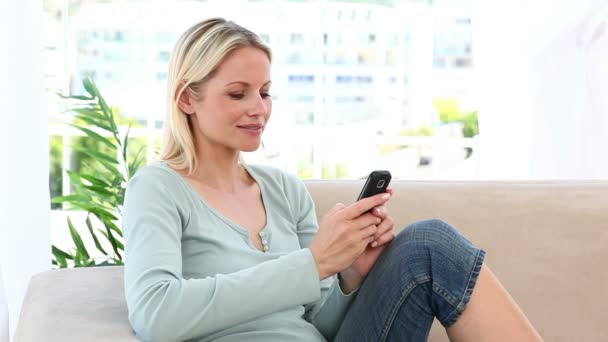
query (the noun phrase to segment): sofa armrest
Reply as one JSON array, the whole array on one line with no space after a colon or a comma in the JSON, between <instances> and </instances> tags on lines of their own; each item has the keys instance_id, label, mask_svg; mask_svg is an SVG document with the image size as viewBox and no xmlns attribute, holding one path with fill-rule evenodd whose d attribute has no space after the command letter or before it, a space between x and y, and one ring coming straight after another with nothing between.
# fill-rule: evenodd
<instances>
[{"instance_id":1,"label":"sofa armrest","mask_svg":"<svg viewBox=\"0 0 608 342\"><path fill-rule=\"evenodd\" d=\"M123 267L117 266L104 267L80 268L52 270L40 273L32 277L23 304L15 336L14 342L48 341L138 341L129 325L123 285Z\"/></svg>"}]
</instances>

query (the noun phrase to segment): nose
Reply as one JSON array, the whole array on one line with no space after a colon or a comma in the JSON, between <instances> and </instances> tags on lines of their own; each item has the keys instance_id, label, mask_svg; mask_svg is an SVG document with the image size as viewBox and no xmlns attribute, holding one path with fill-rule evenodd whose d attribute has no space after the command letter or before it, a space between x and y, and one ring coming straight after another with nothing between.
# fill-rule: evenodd
<instances>
[{"instance_id":1,"label":"nose","mask_svg":"<svg viewBox=\"0 0 608 342\"><path fill-rule=\"evenodd\" d=\"M248 114L252 116L259 115L264 115L268 114L268 104L266 103L264 98L260 95L253 97L253 102L250 109Z\"/></svg>"}]
</instances>

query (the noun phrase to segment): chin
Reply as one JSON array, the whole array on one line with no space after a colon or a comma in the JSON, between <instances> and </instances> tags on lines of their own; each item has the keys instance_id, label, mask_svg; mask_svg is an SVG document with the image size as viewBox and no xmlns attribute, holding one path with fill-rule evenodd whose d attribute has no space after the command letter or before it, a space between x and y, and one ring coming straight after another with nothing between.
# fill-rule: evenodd
<instances>
[{"instance_id":1,"label":"chin","mask_svg":"<svg viewBox=\"0 0 608 342\"><path fill-rule=\"evenodd\" d=\"M244 152L252 152L256 151L260 147L260 143L259 142L256 144L250 144L243 146L241 146L240 150Z\"/></svg>"}]
</instances>

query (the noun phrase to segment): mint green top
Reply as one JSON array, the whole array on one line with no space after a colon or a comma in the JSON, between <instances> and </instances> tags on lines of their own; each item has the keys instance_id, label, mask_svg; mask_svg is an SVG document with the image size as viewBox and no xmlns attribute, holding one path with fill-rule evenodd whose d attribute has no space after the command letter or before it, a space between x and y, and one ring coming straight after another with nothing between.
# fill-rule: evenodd
<instances>
[{"instance_id":1,"label":"mint green top","mask_svg":"<svg viewBox=\"0 0 608 342\"><path fill-rule=\"evenodd\" d=\"M146 341L213 341L230 342L255 341L274 342L297 341L308 342L332 340L354 295L342 293L336 276L320 281L315 261L309 247L318 228L314 204L303 183L296 177L269 166L243 165L260 187L268 221L260 235L267 249L264 253L255 247L249 237L249 231L230 220L208 205L183 177L162 162L157 162L139 170L128 184L123 211L123 225L126 243L125 289L130 321L138 337Z\"/></svg>"}]
</instances>

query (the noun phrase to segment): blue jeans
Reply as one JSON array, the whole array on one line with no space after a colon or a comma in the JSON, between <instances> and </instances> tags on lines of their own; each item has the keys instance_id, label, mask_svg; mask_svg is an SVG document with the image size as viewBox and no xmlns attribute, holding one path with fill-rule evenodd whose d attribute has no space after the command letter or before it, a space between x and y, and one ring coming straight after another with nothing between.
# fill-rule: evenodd
<instances>
[{"instance_id":1,"label":"blue jeans","mask_svg":"<svg viewBox=\"0 0 608 342\"><path fill-rule=\"evenodd\" d=\"M485 252L474 246L451 226L441 220L428 220L416 223L404 229L387 248L380 257L361 286L344 319L334 341L342 342L365 341L427 341L434 316L446 327L451 326L459 318L470 298L483 262Z\"/></svg>"}]
</instances>

